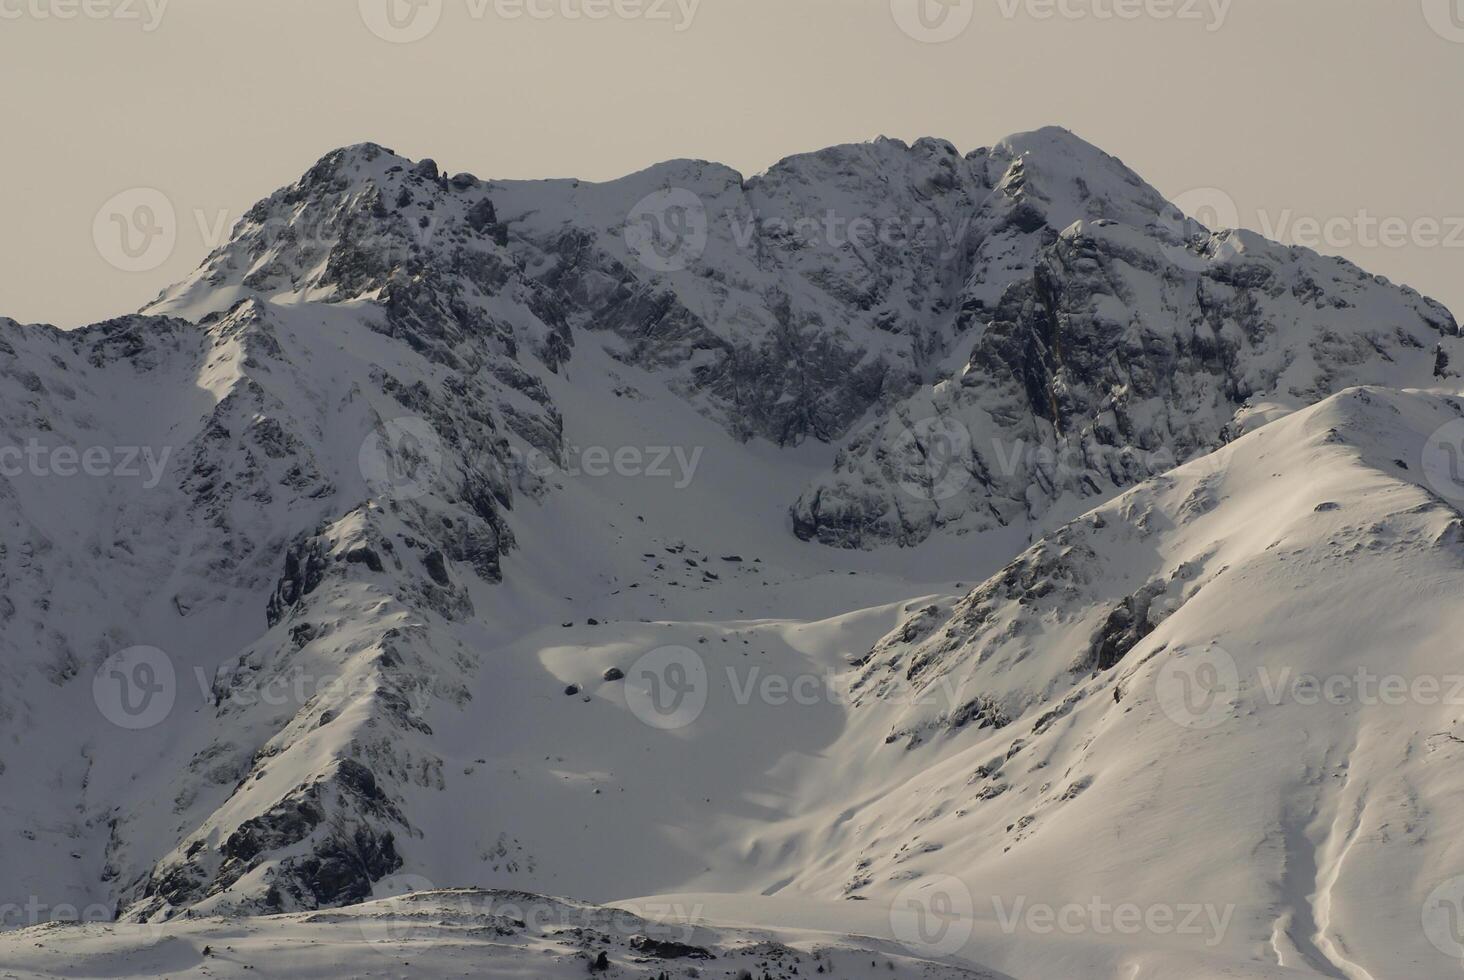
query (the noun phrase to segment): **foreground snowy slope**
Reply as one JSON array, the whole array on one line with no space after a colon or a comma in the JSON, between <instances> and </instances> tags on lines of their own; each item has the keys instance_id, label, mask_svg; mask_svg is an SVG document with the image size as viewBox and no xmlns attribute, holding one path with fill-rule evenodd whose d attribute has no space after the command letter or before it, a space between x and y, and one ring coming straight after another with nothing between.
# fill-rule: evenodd
<instances>
[{"instance_id":1,"label":"foreground snowy slope","mask_svg":"<svg viewBox=\"0 0 1464 980\"><path fill-rule=\"evenodd\" d=\"M1456 644L1464 623L1457 597L1464 584L1464 486L1433 434L1464 417L1458 398L1360 387L1260 429L1217 454L1153 480L1052 534L956 604L930 603L873 647L856 667L848 728L827 755L860 764L808 769L830 801L780 834L758 834L759 852L780 856L769 880L795 862L806 866L783 887L890 902L909 884L953 872L979 909L1102 900L1151 908L1204 910L1179 944L1338 978L1443 976L1458 970L1457 901L1464 858L1458 811L1464 685ZM1017 975L1056 976L1037 941L1010 958L985 960ZM1159 947L1179 937L1146 936Z\"/></svg>"},{"instance_id":2,"label":"foreground snowy slope","mask_svg":"<svg viewBox=\"0 0 1464 980\"><path fill-rule=\"evenodd\" d=\"M669 976L787 977L827 974L850 980L999 980L998 974L915 956L895 942L798 929L733 929L705 924L695 908L664 907L678 922L644 918L627 908L604 908L517 892L458 890L420 892L340 910L251 920L195 919L166 926L48 926L0 937L0 977L33 980L54 978L249 977L495 977L545 980L593 975L661 980Z\"/></svg>"},{"instance_id":3,"label":"foreground snowy slope","mask_svg":"<svg viewBox=\"0 0 1464 980\"><path fill-rule=\"evenodd\" d=\"M1407 682L1444 673L1458 558L1435 430L1458 413L1451 396L1347 385L1452 386L1458 328L1437 304L1330 259L1186 222L1124 165L1061 130L1039 130L962 157L940 141L874 143L795 157L750 180L709 164L674 162L616 182L484 182L366 144L339 151L253 209L200 271L138 315L70 332L0 321L0 446L24 448L25 465L0 476L0 922L9 927L71 915L165 926L192 970L188 916L313 912L391 895L395 883L530 890L596 902L685 891L723 896L712 922L797 923L828 933L862 932L1019 976L1387 976L1436 964L1439 947L1419 925L1424 897L1453 871L1449 704L1305 703L1289 678L1388 668ZM1010 906L1094 899L1156 909L1197 906L1211 930L1057 936L1007 923ZM1226 680L1236 688L1204 727L1176 720L1171 690ZM829 215L920 234L853 239L830 233ZM966 946L927 948L953 922L972 931ZM114 961L155 933L120 931Z\"/></svg>"},{"instance_id":4,"label":"foreground snowy slope","mask_svg":"<svg viewBox=\"0 0 1464 980\"><path fill-rule=\"evenodd\" d=\"M1464 400L1449 396L1356 388L1248 435L1218 454L1150 482L1051 535L964 596L939 587L919 599L816 620L612 623L527 635L476 688L474 704L501 722L494 749L478 758L471 715L438 726L438 746L483 788L449 785L450 806L414 806L433 815L427 838L490 844L507 827L508 852L475 875L586 894L663 891L656 882L683 879L693 891L770 895L803 910L843 905L863 932L896 922L905 903L970 910L969 960L1018 976L1433 976L1449 970L1447 901L1460 872L1453 768L1464 685L1450 639L1461 625L1454 596L1464 583L1460 513L1434 486L1455 492L1426 442L1439 427L1464 416ZM679 671L705 685L693 715L646 713L649 684L675 684ZM783 906L708 898L711 918L798 923ZM419 856L418 871L437 883L460 881L461 851ZM1115 931L1111 909L1122 906L1160 917L1158 928ZM814 608L823 600L817 580L761 601ZM1078 906L1072 933L1026 915ZM607 669L622 668L629 682L603 682ZM604 846L634 837L646 850ZM570 683L585 696L557 696Z\"/></svg>"}]
</instances>

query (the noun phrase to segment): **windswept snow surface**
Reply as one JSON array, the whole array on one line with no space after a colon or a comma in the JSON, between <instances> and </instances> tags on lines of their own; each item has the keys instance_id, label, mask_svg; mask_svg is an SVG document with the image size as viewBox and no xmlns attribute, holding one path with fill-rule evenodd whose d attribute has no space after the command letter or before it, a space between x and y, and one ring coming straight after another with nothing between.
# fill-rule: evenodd
<instances>
[{"instance_id":1,"label":"windswept snow surface","mask_svg":"<svg viewBox=\"0 0 1464 980\"><path fill-rule=\"evenodd\" d=\"M1052 128L963 156L941 141L881 141L793 158L752 179L706 163L673 162L615 182L482 182L366 144L339 151L249 212L228 244L141 314L70 332L0 321L0 445L28 452L0 480L0 918L0 976L582 976L603 949L609 976L861 976L1386 978L1451 976L1464 960L1464 850L1459 823L1464 481L1457 325L1438 304L1329 258L1184 220L1123 163ZM667 191L686 191L707 225L692 255L643 250L636 217ZM842 241L794 232L800 217L943 229L936 240ZM707 961L641 942L659 928L691 930Z\"/></svg>"},{"instance_id":2,"label":"windswept snow surface","mask_svg":"<svg viewBox=\"0 0 1464 980\"><path fill-rule=\"evenodd\" d=\"M201 976L228 978L496 977L547 980L595 975L642 978L739 975L790 977L825 974L856 980L1003 980L1000 974L915 956L895 940L852 937L817 929L713 927L701 920L699 905L647 902L644 910L600 907L519 892L463 889L418 892L337 910L254 919L196 918L162 927L143 925L37 927L24 932L25 948L17 950L0 976L28 980L89 977L134 978Z\"/></svg>"}]
</instances>

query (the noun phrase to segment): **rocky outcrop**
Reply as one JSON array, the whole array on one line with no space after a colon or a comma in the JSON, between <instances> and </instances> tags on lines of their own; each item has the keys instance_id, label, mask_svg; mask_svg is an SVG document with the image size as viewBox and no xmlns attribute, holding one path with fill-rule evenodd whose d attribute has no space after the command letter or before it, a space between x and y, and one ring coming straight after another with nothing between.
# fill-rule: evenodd
<instances>
[{"instance_id":1,"label":"rocky outcrop","mask_svg":"<svg viewBox=\"0 0 1464 980\"><path fill-rule=\"evenodd\" d=\"M1368 275L1342 260L1275 245L1247 232L1220 231L1177 236L1156 212L1143 227L1105 219L1075 223L1042 248L1030 274L1006 288L959 373L905 401L851 437L831 472L811 485L791 508L797 535L841 548L917 544L942 527L966 532L1041 520L1053 509L1079 510L1223 444L1243 430L1246 406L1260 401L1300 407L1356 383L1427 384L1441 343L1458 337L1457 323L1442 306Z\"/></svg>"}]
</instances>

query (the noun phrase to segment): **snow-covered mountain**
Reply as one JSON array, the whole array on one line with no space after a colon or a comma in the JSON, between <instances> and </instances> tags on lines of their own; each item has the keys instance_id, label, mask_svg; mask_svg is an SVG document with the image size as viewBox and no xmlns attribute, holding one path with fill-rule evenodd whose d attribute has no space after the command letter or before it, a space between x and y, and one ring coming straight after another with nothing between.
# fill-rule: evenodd
<instances>
[{"instance_id":1,"label":"snow-covered mountain","mask_svg":"<svg viewBox=\"0 0 1464 980\"><path fill-rule=\"evenodd\" d=\"M839 774L840 794L786 839L820 841L789 888L888 898L905 882L958 868L963 879L1014 904L1018 896L1106 896L1149 908L1197 903L1234 913L1226 933L1205 939L1214 948L1329 977L1443 976L1448 964L1428 930L1430 893L1454 880L1464 860L1452 811L1464 684L1455 650L1464 522L1457 507L1464 491L1431 456L1429 436L1464 415L1460 398L1367 387L1349 390L1251 433L1216 454L1147 482L1038 541L995 576L954 602L922 604L854 666L850 728L830 754L847 759L857 746L884 745L857 772Z\"/></svg>"},{"instance_id":2,"label":"snow-covered mountain","mask_svg":"<svg viewBox=\"0 0 1464 980\"><path fill-rule=\"evenodd\" d=\"M756 177L680 160L611 183L483 181L366 144L337 151L252 209L195 274L134 315L73 331L0 323L0 881L6 925L67 918L59 909L101 909L144 931L85 934L87 969L148 971L129 943L161 941L180 972L219 935L184 918L333 909L392 894L394 884L523 890L602 903L672 893L709 894L707 920L880 936L922 959L1028 976L1398 976L1448 963L1419 912L1460 865L1448 812L1456 703L1307 702L1294 676L1446 678L1461 525L1435 433L1464 412L1453 392L1458 326L1442 306L1340 261L1189 221L1123 164L1064 131L1047 128L962 156L945 142L881 140L792 158ZM1037 934L1007 921L1008 906L1092 899L1214 913L1212 932ZM542 936L506 944L579 973L593 943L539 953ZM953 915L970 933L948 948L903 911ZM1180 695L1203 680L1222 699L1197 720ZM336 920L308 914L275 921L280 942Z\"/></svg>"}]
</instances>

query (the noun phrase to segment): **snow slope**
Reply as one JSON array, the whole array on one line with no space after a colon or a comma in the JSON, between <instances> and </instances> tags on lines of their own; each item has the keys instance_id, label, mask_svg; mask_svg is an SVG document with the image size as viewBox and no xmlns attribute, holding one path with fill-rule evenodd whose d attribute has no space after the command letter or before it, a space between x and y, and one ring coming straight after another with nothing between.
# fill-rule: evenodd
<instances>
[{"instance_id":1,"label":"snow slope","mask_svg":"<svg viewBox=\"0 0 1464 980\"><path fill-rule=\"evenodd\" d=\"M461 890L418 892L338 910L258 919L194 919L165 928L145 926L44 926L25 931L1 947L8 957L0 976L28 980L47 978L193 976L228 977L497 977L545 980L598 974L608 977L658 978L694 975L751 975L783 978L827 972L851 980L881 977L896 980L997 980L998 974L913 956L898 943L804 929L732 929L706 925L691 905L682 912L671 902L664 909L681 917L672 925L625 909L599 907L518 892Z\"/></svg>"},{"instance_id":2,"label":"snow slope","mask_svg":"<svg viewBox=\"0 0 1464 980\"><path fill-rule=\"evenodd\" d=\"M781 888L891 902L908 883L955 873L981 909L1019 901L1132 903L1141 909L1195 907L1233 915L1226 930L1190 937L1190 945L1327 977L1444 976L1459 968L1454 947L1436 945L1441 924L1435 889L1457 888L1460 863L1455 766L1464 684L1455 653L1463 540L1458 487L1443 480L1425 446L1432 434L1464 413L1458 397L1360 387L1262 428L1216 454L1147 483L1041 540L991 579L955 603L932 602L875 645L848 682L854 703L841 740L825 752L860 764L820 772L824 802L778 833L756 835L760 852L779 855L768 881L796 862L806 869L779 884ZM1057 976L1040 943L1029 943L1017 960L984 960L1019 975ZM1136 955L1113 975L1172 976Z\"/></svg>"}]
</instances>

